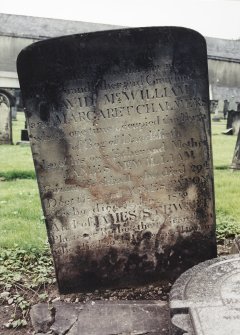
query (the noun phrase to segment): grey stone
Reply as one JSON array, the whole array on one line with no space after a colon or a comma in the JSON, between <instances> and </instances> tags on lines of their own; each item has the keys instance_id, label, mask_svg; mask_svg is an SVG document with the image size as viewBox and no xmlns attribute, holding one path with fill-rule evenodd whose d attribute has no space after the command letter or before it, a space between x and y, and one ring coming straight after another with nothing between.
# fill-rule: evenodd
<instances>
[{"instance_id":1,"label":"grey stone","mask_svg":"<svg viewBox=\"0 0 240 335\"><path fill-rule=\"evenodd\" d=\"M231 255L232 254L240 253L240 236L236 236L234 239L232 247L230 253L231 251Z\"/></svg>"},{"instance_id":2,"label":"grey stone","mask_svg":"<svg viewBox=\"0 0 240 335\"><path fill-rule=\"evenodd\" d=\"M237 139L234 151L234 153L231 166L229 167L232 168L234 170L240 170L240 130L239 130Z\"/></svg>"},{"instance_id":3,"label":"grey stone","mask_svg":"<svg viewBox=\"0 0 240 335\"><path fill-rule=\"evenodd\" d=\"M240 325L240 317L239 313L240 307L240 255L226 256L204 262L196 266L182 274L173 286L170 295L171 330L171 334L175 335L184 333L198 335L224 335L228 334L235 335L239 335Z\"/></svg>"},{"instance_id":4,"label":"grey stone","mask_svg":"<svg viewBox=\"0 0 240 335\"><path fill-rule=\"evenodd\" d=\"M227 119L227 123L226 128L228 129L232 128L233 130L233 134L236 135L237 135L239 131L240 121L240 111L231 110L228 112Z\"/></svg>"},{"instance_id":5,"label":"grey stone","mask_svg":"<svg viewBox=\"0 0 240 335\"><path fill-rule=\"evenodd\" d=\"M218 114L218 105L219 101L217 100L210 100L210 113L216 115Z\"/></svg>"},{"instance_id":6,"label":"grey stone","mask_svg":"<svg viewBox=\"0 0 240 335\"><path fill-rule=\"evenodd\" d=\"M61 302L56 302L52 305L54 306L55 314L55 319L53 324L50 329L56 334L59 335L63 335L67 333L67 332L72 326L76 321L78 318L78 313L76 309L73 304L69 304Z\"/></svg>"},{"instance_id":7,"label":"grey stone","mask_svg":"<svg viewBox=\"0 0 240 335\"><path fill-rule=\"evenodd\" d=\"M196 32L183 28L155 27L118 30L69 36L36 43L23 50L18 58L18 71L28 124L29 134L49 238L54 258L59 290L63 293L95 289L99 288L132 287L164 277L173 280L186 269L202 261L216 256L215 228L213 202L213 180L210 144L210 131L206 44L204 38Z\"/></svg>"},{"instance_id":8,"label":"grey stone","mask_svg":"<svg viewBox=\"0 0 240 335\"><path fill-rule=\"evenodd\" d=\"M12 123L11 110L10 101L7 95L1 92L0 93L0 144L12 144Z\"/></svg>"},{"instance_id":9,"label":"grey stone","mask_svg":"<svg viewBox=\"0 0 240 335\"><path fill-rule=\"evenodd\" d=\"M54 321L54 310L50 308L48 304L40 303L39 304L32 306L31 311L30 309L30 314L32 325L35 331L41 333L41 332L45 333L49 331L50 327Z\"/></svg>"},{"instance_id":10,"label":"grey stone","mask_svg":"<svg viewBox=\"0 0 240 335\"><path fill-rule=\"evenodd\" d=\"M165 335L169 334L169 310L166 302L152 301L123 301L109 302L95 301L97 302L79 303L75 304L59 302L54 304L55 310L55 321L50 329L57 335L63 334L70 335L118 335L126 334L131 335L142 335L146 334L153 335Z\"/></svg>"},{"instance_id":11,"label":"grey stone","mask_svg":"<svg viewBox=\"0 0 240 335\"><path fill-rule=\"evenodd\" d=\"M5 291L0 293L0 297L3 299L7 299L5 298L9 297L10 293L11 292Z\"/></svg>"}]
</instances>

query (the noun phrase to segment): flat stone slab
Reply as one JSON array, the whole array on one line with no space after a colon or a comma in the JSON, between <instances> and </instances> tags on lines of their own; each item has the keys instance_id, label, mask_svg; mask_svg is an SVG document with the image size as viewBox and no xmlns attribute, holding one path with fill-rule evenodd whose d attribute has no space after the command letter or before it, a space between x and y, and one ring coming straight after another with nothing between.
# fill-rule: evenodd
<instances>
[{"instance_id":1,"label":"flat stone slab","mask_svg":"<svg viewBox=\"0 0 240 335\"><path fill-rule=\"evenodd\" d=\"M55 302L50 309L48 304L38 304L32 307L31 314L31 318L33 326L37 325L36 331L41 331L40 327L42 315L46 316L43 321L44 328L44 332L52 330L52 334L63 335L63 334L72 335L121 335L126 334L131 335L135 334L161 335L169 334L169 311L167 302L157 301L117 301L113 302L107 301L93 301L86 303L73 303ZM47 330L45 320L50 318L52 316L52 322L48 322L49 326Z\"/></svg>"},{"instance_id":2,"label":"flat stone slab","mask_svg":"<svg viewBox=\"0 0 240 335\"><path fill-rule=\"evenodd\" d=\"M226 334L236 335L240 335L240 255L225 256L202 263L185 272L174 284L170 294L171 328L171 334L175 335L184 333L198 335L228 335Z\"/></svg>"}]
</instances>

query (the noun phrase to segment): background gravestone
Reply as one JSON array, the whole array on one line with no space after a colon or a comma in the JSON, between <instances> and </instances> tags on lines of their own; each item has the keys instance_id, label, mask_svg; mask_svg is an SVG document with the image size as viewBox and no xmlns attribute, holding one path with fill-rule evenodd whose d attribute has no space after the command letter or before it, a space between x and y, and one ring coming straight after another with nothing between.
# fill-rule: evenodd
<instances>
[{"instance_id":1,"label":"background gravestone","mask_svg":"<svg viewBox=\"0 0 240 335\"><path fill-rule=\"evenodd\" d=\"M11 110L10 101L8 97L4 93L0 92L0 144L12 144L12 123Z\"/></svg>"},{"instance_id":2,"label":"background gravestone","mask_svg":"<svg viewBox=\"0 0 240 335\"><path fill-rule=\"evenodd\" d=\"M22 51L18 59L18 72L24 101L32 150L49 238L53 253L60 292L94 289L98 287L118 287L136 285L164 277L174 279L187 268L203 260L214 257L216 253L213 195L213 183L210 138L207 60L205 39L194 31L182 28L158 27L109 31L69 36L36 43Z\"/></svg>"},{"instance_id":3,"label":"background gravestone","mask_svg":"<svg viewBox=\"0 0 240 335\"><path fill-rule=\"evenodd\" d=\"M25 129L22 129L21 132L21 141L29 141L29 139L27 127L26 120L25 123Z\"/></svg>"},{"instance_id":4,"label":"background gravestone","mask_svg":"<svg viewBox=\"0 0 240 335\"><path fill-rule=\"evenodd\" d=\"M172 324L172 335L184 334L199 335L239 335L240 325L240 258L237 254L236 256L227 256L205 262L200 264L185 272L174 284L170 294L170 309Z\"/></svg>"},{"instance_id":5,"label":"background gravestone","mask_svg":"<svg viewBox=\"0 0 240 335\"><path fill-rule=\"evenodd\" d=\"M240 170L240 130L239 130L237 139L235 148L233 158L232 163L230 167L231 168L235 170Z\"/></svg>"},{"instance_id":6,"label":"background gravestone","mask_svg":"<svg viewBox=\"0 0 240 335\"><path fill-rule=\"evenodd\" d=\"M226 128L228 129L233 128L233 134L236 135L237 135L240 127L240 111L229 110L227 118L227 123Z\"/></svg>"}]
</instances>

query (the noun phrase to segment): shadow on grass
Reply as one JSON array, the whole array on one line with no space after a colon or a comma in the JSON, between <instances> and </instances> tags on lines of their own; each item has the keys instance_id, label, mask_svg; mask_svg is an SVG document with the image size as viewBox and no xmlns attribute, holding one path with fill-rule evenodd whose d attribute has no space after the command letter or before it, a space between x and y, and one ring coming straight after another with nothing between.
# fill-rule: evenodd
<instances>
[{"instance_id":1,"label":"shadow on grass","mask_svg":"<svg viewBox=\"0 0 240 335\"><path fill-rule=\"evenodd\" d=\"M221 165L219 166L215 166L214 169L217 170L230 170L230 169L229 165Z\"/></svg>"},{"instance_id":2,"label":"shadow on grass","mask_svg":"<svg viewBox=\"0 0 240 335\"><path fill-rule=\"evenodd\" d=\"M0 172L0 179L3 181L9 181L17 179L36 179L36 176L34 171L9 171L7 172Z\"/></svg>"}]
</instances>

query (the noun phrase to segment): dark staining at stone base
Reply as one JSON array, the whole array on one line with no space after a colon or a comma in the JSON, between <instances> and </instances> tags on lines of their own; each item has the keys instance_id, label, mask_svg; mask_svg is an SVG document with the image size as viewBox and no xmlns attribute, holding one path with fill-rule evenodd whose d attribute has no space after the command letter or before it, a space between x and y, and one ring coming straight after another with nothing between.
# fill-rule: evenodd
<instances>
[{"instance_id":1,"label":"dark staining at stone base","mask_svg":"<svg viewBox=\"0 0 240 335\"><path fill-rule=\"evenodd\" d=\"M173 282L184 271L193 266L197 262L201 262L203 251L208 259L212 258L214 245L211 239L213 236L205 236L197 232L186 238L180 236L173 246L166 246L161 254L153 251L150 258L148 252L136 250L131 252L127 249L119 251L114 247L109 248L105 252L98 249L93 253L92 251L81 251L70 259L62 255L61 260L57 261L58 266L57 270L59 287L62 293L68 293L75 292L80 285L82 291L92 291L99 288L114 288L123 287L140 286L150 281L155 281L159 279L167 279ZM77 279L73 283L71 276ZM149 239L145 237L146 243Z\"/></svg>"}]
</instances>

